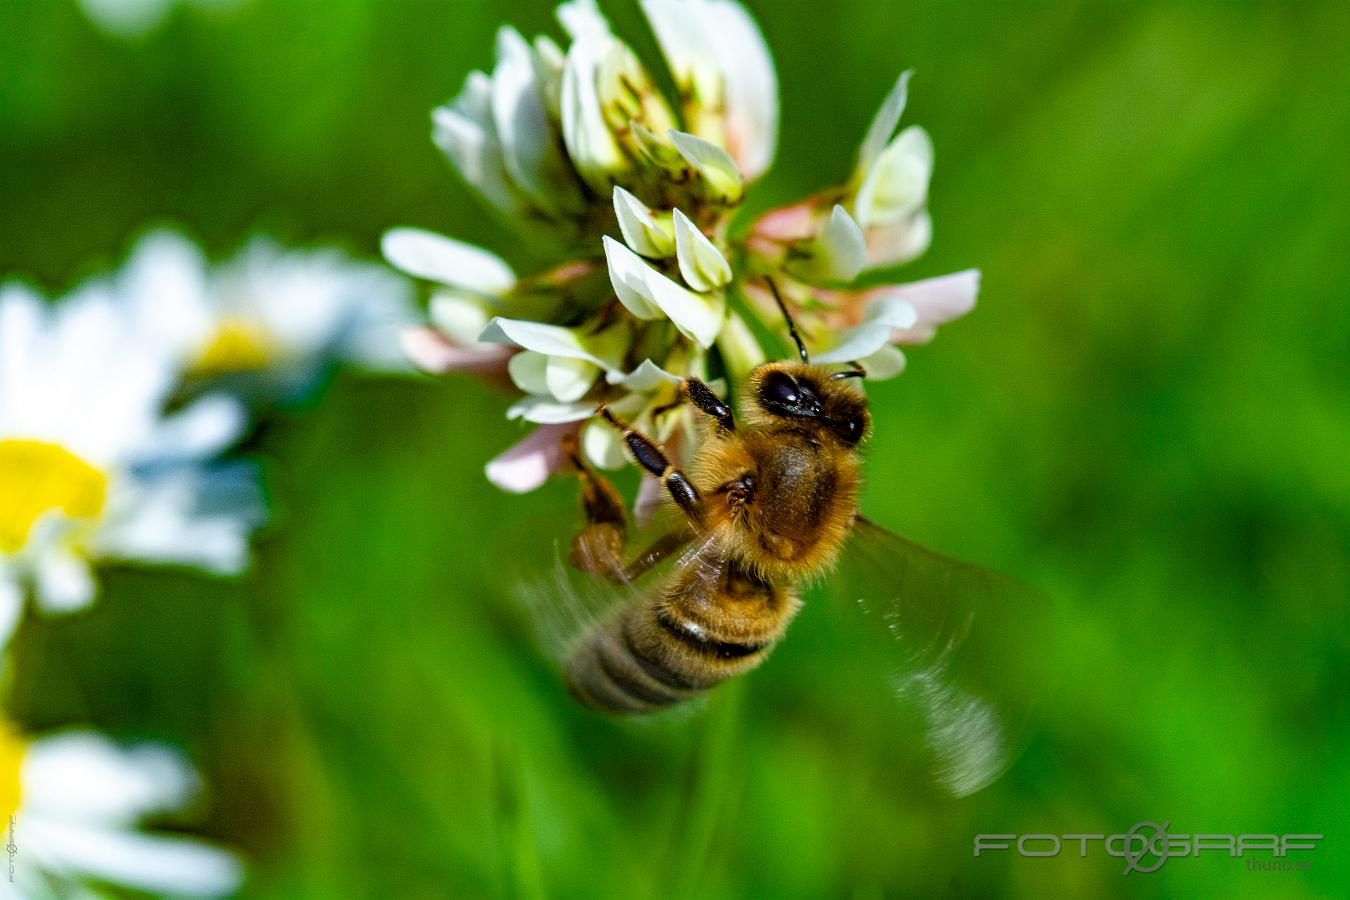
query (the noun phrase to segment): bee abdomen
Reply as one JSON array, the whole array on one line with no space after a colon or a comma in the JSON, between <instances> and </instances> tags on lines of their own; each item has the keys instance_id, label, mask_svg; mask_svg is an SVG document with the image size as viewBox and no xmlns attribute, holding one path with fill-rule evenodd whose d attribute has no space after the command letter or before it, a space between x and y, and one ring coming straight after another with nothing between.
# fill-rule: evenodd
<instances>
[{"instance_id":1,"label":"bee abdomen","mask_svg":"<svg viewBox=\"0 0 1350 900\"><path fill-rule=\"evenodd\" d=\"M590 707L610 713L638 713L654 711L687 700L727 679L757 666L768 655L796 605L790 605L787 614L773 624L767 635L755 640L733 639L680 614L659 596L623 607L618 614L592 631L572 655L568 665L568 684L575 696Z\"/></svg>"}]
</instances>

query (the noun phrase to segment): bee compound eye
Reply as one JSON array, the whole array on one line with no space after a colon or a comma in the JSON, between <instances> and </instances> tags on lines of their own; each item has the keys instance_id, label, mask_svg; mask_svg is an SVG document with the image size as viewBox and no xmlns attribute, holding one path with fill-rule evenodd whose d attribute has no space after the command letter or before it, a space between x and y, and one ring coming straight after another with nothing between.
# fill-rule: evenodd
<instances>
[{"instance_id":1,"label":"bee compound eye","mask_svg":"<svg viewBox=\"0 0 1350 900\"><path fill-rule=\"evenodd\" d=\"M768 374L762 381L759 391L761 399L766 404L783 407L792 407L797 405L801 402L802 394L796 382L786 373L779 371L775 371Z\"/></svg>"},{"instance_id":2,"label":"bee compound eye","mask_svg":"<svg viewBox=\"0 0 1350 900\"><path fill-rule=\"evenodd\" d=\"M833 428L836 434L848 444L855 444L861 440L865 426L861 416L835 421Z\"/></svg>"}]
</instances>

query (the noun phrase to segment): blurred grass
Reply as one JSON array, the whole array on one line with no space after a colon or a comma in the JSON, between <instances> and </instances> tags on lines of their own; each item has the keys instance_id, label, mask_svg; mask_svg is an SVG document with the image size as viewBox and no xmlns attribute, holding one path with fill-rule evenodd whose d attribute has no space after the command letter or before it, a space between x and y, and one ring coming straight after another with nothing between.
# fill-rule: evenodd
<instances>
[{"instance_id":1,"label":"blurred grass","mask_svg":"<svg viewBox=\"0 0 1350 900\"><path fill-rule=\"evenodd\" d=\"M937 803L895 774L909 736L890 732L855 680L868 674L822 609L809 607L766 667L679 721L629 725L596 718L567 700L500 574L524 554L543 554L574 502L565 483L516 499L486 485L480 465L517 436L496 394L478 384L339 379L319 409L284 415L256 438L279 510L247 578L222 584L173 573L115 571L103 604L77 619L24 624L10 706L31 727L74 721L184 744L208 774L212 802L173 824L200 826L255 859L249 896L867 896L936 894L1336 896L1350 892L1350 720L1348 716L1350 568L1350 166L1349 7L1343 4L852 4L754 4L781 70L784 124L777 167L757 190L756 207L792 198L844 173L868 118L900 68L916 67L907 120L924 124L936 139L935 245L906 278L981 266L985 283L978 312L914 353L903 378L870 388L877 417L865 506L872 517L928 545L1023 576L1060 599L1058 628L1042 648L1061 683L1028 754L999 784L959 803ZM227 15L180 9L156 35L126 43L100 35L67 3L15 0L0 8L0 269L61 291L115 259L149 221L183 223L223 256L259 227L299 243L332 239L370 256L386 226L417 223L488 244L525 266L530 260L452 178L428 141L428 110L490 59L493 30L508 17L528 34L550 26L548 3L254 3ZM970 856L975 833L1117 833L1142 820L1171 821L1174 832L1325 832L1307 873L1254 872L1227 858L1173 859L1159 874L1121 876L1117 858ZM637 15L614 1L615 20L633 34Z\"/></svg>"}]
</instances>

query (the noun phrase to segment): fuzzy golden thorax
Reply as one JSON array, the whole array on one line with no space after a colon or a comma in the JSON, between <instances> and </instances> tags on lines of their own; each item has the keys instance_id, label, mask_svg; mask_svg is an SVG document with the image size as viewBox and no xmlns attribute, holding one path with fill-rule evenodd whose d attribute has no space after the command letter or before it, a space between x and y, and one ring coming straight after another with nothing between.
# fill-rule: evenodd
<instances>
[{"instance_id":1,"label":"fuzzy golden thorax","mask_svg":"<svg viewBox=\"0 0 1350 900\"><path fill-rule=\"evenodd\" d=\"M828 370L799 363L770 363L756 369L747 380L736 430L710 429L692 467L693 482L707 501L709 530L715 530L725 551L750 571L774 583L792 583L812 578L832 564L856 515L861 475L857 449L871 427L865 396L848 380L832 379Z\"/></svg>"}]
</instances>

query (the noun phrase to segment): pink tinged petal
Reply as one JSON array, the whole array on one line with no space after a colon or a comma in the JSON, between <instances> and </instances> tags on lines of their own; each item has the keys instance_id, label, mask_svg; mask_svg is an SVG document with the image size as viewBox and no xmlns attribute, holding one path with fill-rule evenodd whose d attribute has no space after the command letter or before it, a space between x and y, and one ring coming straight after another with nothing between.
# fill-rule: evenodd
<instances>
[{"instance_id":1,"label":"pink tinged petal","mask_svg":"<svg viewBox=\"0 0 1350 900\"><path fill-rule=\"evenodd\" d=\"M866 230L867 258L867 268L872 269L903 264L917 258L927 250L932 238L932 220L926 208L912 216L890 223L874 226Z\"/></svg>"},{"instance_id":2,"label":"pink tinged petal","mask_svg":"<svg viewBox=\"0 0 1350 900\"><path fill-rule=\"evenodd\" d=\"M768 211L752 225L751 231L752 235L780 242L787 242L810 238L816 231L817 208L810 200Z\"/></svg>"},{"instance_id":3,"label":"pink tinged petal","mask_svg":"<svg viewBox=\"0 0 1350 900\"><path fill-rule=\"evenodd\" d=\"M668 495L660 480L653 476L644 474L641 480L634 505L634 523L639 527L645 526L660 509L665 499Z\"/></svg>"},{"instance_id":4,"label":"pink tinged petal","mask_svg":"<svg viewBox=\"0 0 1350 900\"><path fill-rule=\"evenodd\" d=\"M560 441L565 434L577 432L577 423L563 424L540 425L521 441L488 463L485 469L488 480L501 489L513 493L527 493L543 485L549 476L563 467L565 458Z\"/></svg>"},{"instance_id":5,"label":"pink tinged petal","mask_svg":"<svg viewBox=\"0 0 1350 900\"><path fill-rule=\"evenodd\" d=\"M516 352L516 348L504 345L492 344L459 345L451 342L431 327L415 327L406 330L402 336L401 341L404 352L411 361L424 371L433 374L441 374L457 371L481 375L505 376L510 358Z\"/></svg>"},{"instance_id":6,"label":"pink tinged petal","mask_svg":"<svg viewBox=\"0 0 1350 900\"><path fill-rule=\"evenodd\" d=\"M917 313L917 321L912 327L895 330L892 336L892 342L904 345L922 344L932 339L938 326L965 315L975 307L980 283L980 271L972 269L930 279L891 287L880 288L868 293L873 297L884 295L898 297L912 304Z\"/></svg>"}]
</instances>

